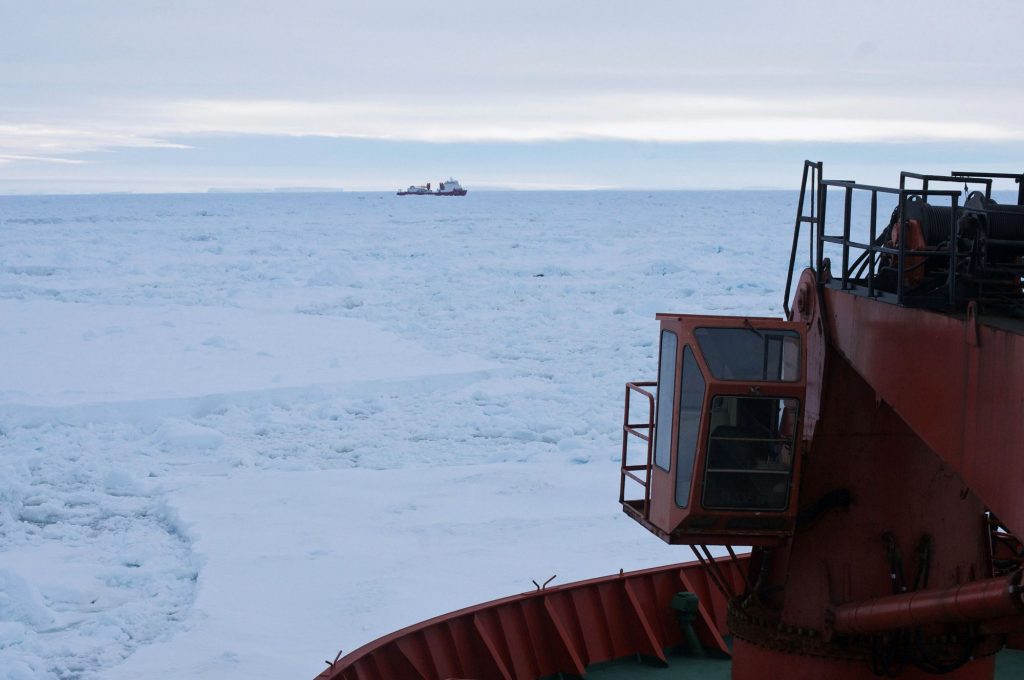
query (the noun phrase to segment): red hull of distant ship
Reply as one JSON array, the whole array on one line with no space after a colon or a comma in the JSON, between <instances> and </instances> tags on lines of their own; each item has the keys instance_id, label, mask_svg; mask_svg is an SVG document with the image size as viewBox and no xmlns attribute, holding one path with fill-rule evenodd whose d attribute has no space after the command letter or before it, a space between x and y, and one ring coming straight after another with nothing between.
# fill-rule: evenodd
<instances>
[{"instance_id":1,"label":"red hull of distant ship","mask_svg":"<svg viewBox=\"0 0 1024 680\"><path fill-rule=\"evenodd\" d=\"M469 190L461 189L460 190L439 192L417 192L401 191L397 192L398 196L414 195L429 196L465 196Z\"/></svg>"}]
</instances>

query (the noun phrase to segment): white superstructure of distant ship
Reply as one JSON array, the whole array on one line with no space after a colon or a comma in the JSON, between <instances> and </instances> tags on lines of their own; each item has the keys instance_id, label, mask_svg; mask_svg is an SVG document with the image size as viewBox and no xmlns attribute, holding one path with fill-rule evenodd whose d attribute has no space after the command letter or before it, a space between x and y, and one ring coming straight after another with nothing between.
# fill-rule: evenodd
<instances>
[{"instance_id":1,"label":"white superstructure of distant ship","mask_svg":"<svg viewBox=\"0 0 1024 680\"><path fill-rule=\"evenodd\" d=\"M411 185L405 190L399 190L396 194L400 196L411 195L457 196L463 196L467 194L467 190L463 188L459 182L452 177L447 180L439 183L437 190L431 190L431 182L424 185Z\"/></svg>"},{"instance_id":2,"label":"white superstructure of distant ship","mask_svg":"<svg viewBox=\"0 0 1024 680\"><path fill-rule=\"evenodd\" d=\"M440 183L436 195L441 196L466 196L467 190L463 188L458 181L450 177L449 180Z\"/></svg>"}]
</instances>

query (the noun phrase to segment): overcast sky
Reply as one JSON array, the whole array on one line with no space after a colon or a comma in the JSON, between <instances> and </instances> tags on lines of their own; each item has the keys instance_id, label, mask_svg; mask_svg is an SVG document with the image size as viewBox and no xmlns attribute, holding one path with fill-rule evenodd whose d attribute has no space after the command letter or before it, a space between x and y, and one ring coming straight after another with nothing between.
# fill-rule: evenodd
<instances>
[{"instance_id":1,"label":"overcast sky","mask_svg":"<svg viewBox=\"0 0 1024 680\"><path fill-rule=\"evenodd\" d=\"M383 189L457 176L469 187L557 188L562 187L680 188L792 186L803 156L818 158L847 178L890 182L896 168L944 171L955 165L1021 171L1024 157L1023 3L1013 2L667 2L406 2L228 1L0 0L0 192L204 190L208 187L341 186L347 189Z\"/></svg>"}]
</instances>

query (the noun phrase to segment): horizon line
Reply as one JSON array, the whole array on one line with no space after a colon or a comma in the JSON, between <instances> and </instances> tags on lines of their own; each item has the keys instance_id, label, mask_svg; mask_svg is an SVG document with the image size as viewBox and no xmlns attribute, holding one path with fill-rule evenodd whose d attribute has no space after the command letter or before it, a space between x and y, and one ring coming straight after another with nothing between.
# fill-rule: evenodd
<instances>
[{"instance_id":1,"label":"horizon line","mask_svg":"<svg viewBox=\"0 0 1024 680\"><path fill-rule=\"evenodd\" d=\"M87 191L57 191L53 190L9 192L0 187L0 198L29 197L116 196L225 195L264 195L327 194L373 194L396 195L396 189L292 188L285 187L261 188L214 188L194 190L137 191L131 190ZM705 187L647 188L603 186L593 187L532 186L528 187L505 186L479 188L469 188L467 193L600 193L604 192L633 193L714 192L748 191L753 192L775 192L796 191L797 187L755 186L732 187L712 186Z\"/></svg>"}]
</instances>

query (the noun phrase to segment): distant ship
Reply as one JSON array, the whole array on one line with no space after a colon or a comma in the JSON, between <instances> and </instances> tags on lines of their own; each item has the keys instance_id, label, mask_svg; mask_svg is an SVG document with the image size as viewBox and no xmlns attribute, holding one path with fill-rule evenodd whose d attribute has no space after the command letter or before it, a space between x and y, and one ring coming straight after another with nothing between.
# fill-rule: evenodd
<instances>
[{"instance_id":1,"label":"distant ship","mask_svg":"<svg viewBox=\"0 0 1024 680\"><path fill-rule=\"evenodd\" d=\"M466 196L467 190L463 188L458 181L450 177L449 180L440 183L438 190L434 195L443 196Z\"/></svg>"},{"instance_id":2,"label":"distant ship","mask_svg":"<svg viewBox=\"0 0 1024 680\"><path fill-rule=\"evenodd\" d=\"M412 195L454 196L466 196L467 190L463 188L457 180L449 177L449 180L439 183L437 191L431 191L431 182L424 185L411 185L407 189L398 191L397 195L401 196Z\"/></svg>"}]
</instances>

